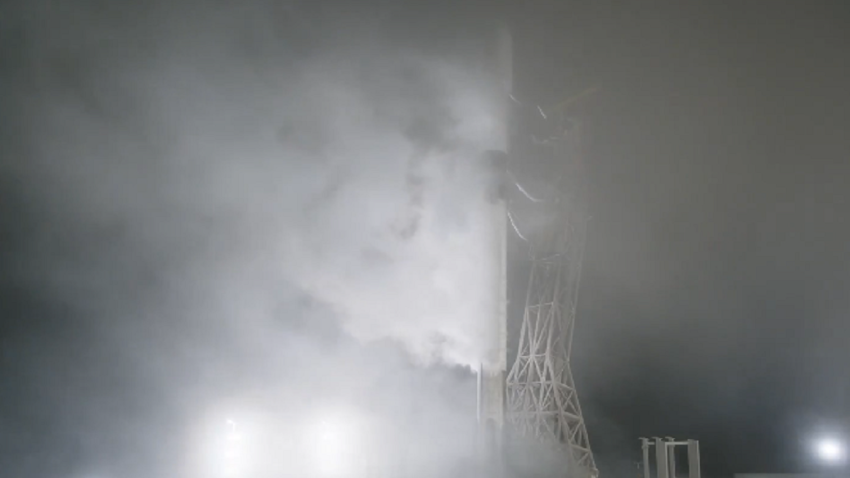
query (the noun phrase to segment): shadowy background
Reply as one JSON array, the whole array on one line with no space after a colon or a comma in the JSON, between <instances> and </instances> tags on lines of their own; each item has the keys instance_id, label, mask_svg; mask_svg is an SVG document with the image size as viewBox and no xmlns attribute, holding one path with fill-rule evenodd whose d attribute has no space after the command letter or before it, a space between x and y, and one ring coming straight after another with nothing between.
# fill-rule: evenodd
<instances>
[{"instance_id":1,"label":"shadowy background","mask_svg":"<svg viewBox=\"0 0 850 478\"><path fill-rule=\"evenodd\" d=\"M592 216L573 361L590 434L602 471L624 476L637 473L629 460L639 460L638 436L670 436L701 439L704 469L711 475L750 471L773 472L812 469L808 440L821 429L846 430L850 320L850 218L849 107L847 50L850 10L843 2L600 2L529 2L517 7L517 74L519 94L542 103L595 84L604 88L589 109L592 138Z\"/></svg>"}]
</instances>

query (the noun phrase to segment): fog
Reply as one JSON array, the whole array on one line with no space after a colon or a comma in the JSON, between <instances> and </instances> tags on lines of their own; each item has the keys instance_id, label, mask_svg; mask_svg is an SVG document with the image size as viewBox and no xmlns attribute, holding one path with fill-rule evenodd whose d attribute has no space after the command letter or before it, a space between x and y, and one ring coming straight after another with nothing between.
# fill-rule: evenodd
<instances>
[{"instance_id":1,"label":"fog","mask_svg":"<svg viewBox=\"0 0 850 478\"><path fill-rule=\"evenodd\" d=\"M487 144L493 84L476 62L477 34L489 30L490 2L235 2L151 1L125 6L93 1L3 2L0 12L0 261L0 463L5 474L24 477L195 476L223 465L219 448L234 420L248 441L262 437L270 447L311 460L328 416L341 423L394 421L409 440L390 439L423 453L413 467L427 475L425 455L444 470L461 461L474 411L474 384L467 365L483 352L479 315L487 290L475 290L486 270L472 268L482 224L475 213L486 176L473 159ZM515 2L510 15L516 45L514 95L533 111L597 84L602 90L586 106L589 227L572 364L601 476L633 473L640 435L701 439L705 476L736 471L802 471L814 465L806 439L817 432L846 433L846 388L839 365L847 361L848 205L846 7L843 2L643 3L634 9L603 0ZM511 318L518 318L524 301L527 243L512 241ZM554 173L513 163L511 169L530 194L546 198ZM520 198L510 206L525 235L542 221L537 207ZM281 442L305 436L305 450Z\"/></svg>"},{"instance_id":2,"label":"fog","mask_svg":"<svg viewBox=\"0 0 850 478\"><path fill-rule=\"evenodd\" d=\"M299 473L312 473L299 451L314 426L340 413L392 419L405 440L381 431L383 441L408 444L407 465L428 476L454 468L471 453L474 389L469 368L485 359L493 271L486 214L491 175L480 155L498 145L500 86L481 58L460 47L452 55L395 42L375 10L352 16L253 1L200 6L189 2L151 2L143 6L78 3L32 2L4 11L16 53L3 85L3 100L16 117L5 142L8 208L21 219L14 227L5 282L15 293L9 312L34 343L10 342L8 350L23 376L1 441L19 455L9 462L14 476L196 476L225 470L214 444L233 422L263 440L264 460L285 461ZM267 463L254 472L283 469Z\"/></svg>"}]
</instances>

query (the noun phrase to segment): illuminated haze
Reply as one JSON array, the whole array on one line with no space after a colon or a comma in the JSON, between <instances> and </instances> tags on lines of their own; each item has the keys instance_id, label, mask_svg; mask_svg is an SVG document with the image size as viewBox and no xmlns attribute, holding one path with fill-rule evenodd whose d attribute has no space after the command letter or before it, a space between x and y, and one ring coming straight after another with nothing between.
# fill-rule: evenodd
<instances>
[{"instance_id":1,"label":"illuminated haze","mask_svg":"<svg viewBox=\"0 0 850 478\"><path fill-rule=\"evenodd\" d=\"M397 377L415 373L409 364L470 367L483 359L492 302L488 285L493 271L486 214L491 181L481 155L498 146L498 86L478 57L442 55L393 43L374 15L329 18L321 28L294 10L254 1L216 7L152 1L148 8L97 8L96 2L54 5L32 2L6 12L20 35L14 68L2 83L4 102L18 119L15 130L6 131L4 177L14 178L6 192L22 205L21 241L7 257L17 287L37 295L57 311L20 313L21 324L47 315L58 317L45 330L38 350L9 348L8 354L20 354L19 367L35 371L20 388L40 400L25 405L48 418L53 439L16 434L19 477L67 469L54 463L74 463L84 475L112 468L148 476L154 463L178 460L203 427L223 425L228 413L262 403L296 414L297 407L341 400L399 408L418 399L419 436L443 434L442 451L457 450L466 438L457 430L475 395L454 372L427 372L419 382ZM409 360L380 348L387 342L401 346ZM25 455L31 449L45 450L55 461ZM363 344L357 347L335 335L339 329ZM396 387L385 397L376 392L379 383ZM434 439L413 448L439 447ZM63 442L69 429L81 438Z\"/></svg>"},{"instance_id":2,"label":"illuminated haze","mask_svg":"<svg viewBox=\"0 0 850 478\"><path fill-rule=\"evenodd\" d=\"M297 61L282 61L287 52L262 30L270 27L260 13L243 8L195 14L159 25L155 34L133 33L147 39L133 56L122 49L127 34L105 26L101 34L118 35L118 43L100 43L95 32L78 37L75 30L39 46L45 83L60 82L52 68L51 56L85 55L87 70L78 74L78 85L35 94L27 101L30 144L38 161L27 165L26 172L50 198L57 220L106 227L120 224L137 255L175 252L175 260L163 265L174 279L173 292L185 298L184 283L205 290L204 320L221 320L239 328L272 313L289 283L333 308L347 331L364 340L389 338L401 342L417 359L467 365L480 361L490 295L486 288L492 265L486 247L487 223L480 213L487 202L487 178L480 155L496 143L495 88L483 71L462 63L397 49L378 38L367 38ZM238 43L247 41L260 51L252 57ZM80 285L87 279L69 270L67 278Z\"/></svg>"}]
</instances>

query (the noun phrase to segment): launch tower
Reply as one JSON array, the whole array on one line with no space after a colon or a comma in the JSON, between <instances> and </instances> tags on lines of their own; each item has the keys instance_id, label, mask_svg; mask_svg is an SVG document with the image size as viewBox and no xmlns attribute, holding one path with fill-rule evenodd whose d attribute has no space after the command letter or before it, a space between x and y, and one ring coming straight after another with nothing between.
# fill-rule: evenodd
<instances>
[{"instance_id":1,"label":"launch tower","mask_svg":"<svg viewBox=\"0 0 850 478\"><path fill-rule=\"evenodd\" d=\"M573 378L570 361L588 218L584 206L584 187L582 169L581 123L563 118L553 118L540 109L540 116L553 121L560 121L557 135L545 140L559 166L561 178L552 198L527 198L540 203L533 207L549 208L546 226L525 233L523 238L528 244L532 264L516 356L506 380L507 418L518 441L532 447L546 449L549 455L564 460L557 474L574 478L593 478L598 475Z\"/></svg>"}]
</instances>

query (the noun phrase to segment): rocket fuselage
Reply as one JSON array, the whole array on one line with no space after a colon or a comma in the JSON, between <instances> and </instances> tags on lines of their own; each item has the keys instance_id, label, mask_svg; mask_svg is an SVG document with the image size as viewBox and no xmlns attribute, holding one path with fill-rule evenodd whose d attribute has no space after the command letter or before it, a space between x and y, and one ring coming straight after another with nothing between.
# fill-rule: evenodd
<instances>
[{"instance_id":1,"label":"rocket fuselage","mask_svg":"<svg viewBox=\"0 0 850 478\"><path fill-rule=\"evenodd\" d=\"M481 365L478 372L478 412L480 448L486 460L494 464L501 462L503 442L503 430L505 419L505 383L507 363L507 237L507 213L504 195L496 195L491 203L489 212L493 229L491 243L484 245L492 251L495 268L491 283L494 290L493 314L490 321L488 337L491 342L488 347L488 357ZM500 86L505 91L500 104L498 121L500 144L496 145L497 149L504 152L505 159L510 152L509 137L509 97L512 87L512 40L506 28L499 31L496 55L496 73L501 77ZM496 174L503 174L507 171L497 171Z\"/></svg>"}]
</instances>

